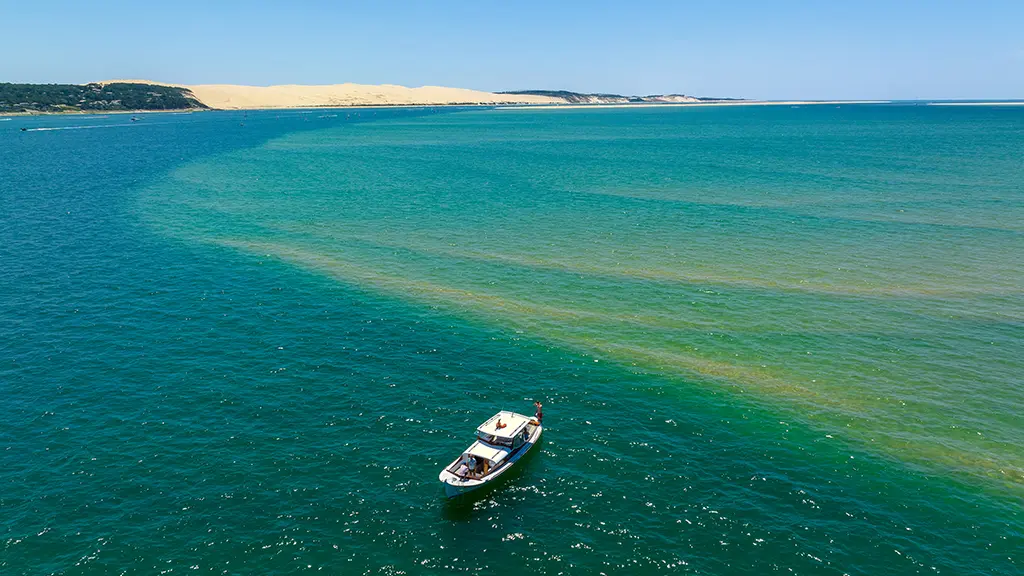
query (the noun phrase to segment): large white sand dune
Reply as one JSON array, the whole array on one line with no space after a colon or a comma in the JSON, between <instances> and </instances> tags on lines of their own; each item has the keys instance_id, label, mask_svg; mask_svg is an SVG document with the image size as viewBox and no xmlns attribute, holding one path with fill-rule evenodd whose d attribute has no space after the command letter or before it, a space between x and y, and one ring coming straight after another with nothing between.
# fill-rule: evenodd
<instances>
[{"instance_id":1,"label":"large white sand dune","mask_svg":"<svg viewBox=\"0 0 1024 576\"><path fill-rule=\"evenodd\" d=\"M428 86L412 88L395 85L365 85L349 83L330 85L282 85L265 87L233 85L180 85L138 80L111 80L103 83L125 82L155 84L187 88L203 103L211 108L224 109L256 109L336 106L490 104L511 103L546 104L564 103L563 99L530 95L506 95L466 89Z\"/></svg>"}]
</instances>

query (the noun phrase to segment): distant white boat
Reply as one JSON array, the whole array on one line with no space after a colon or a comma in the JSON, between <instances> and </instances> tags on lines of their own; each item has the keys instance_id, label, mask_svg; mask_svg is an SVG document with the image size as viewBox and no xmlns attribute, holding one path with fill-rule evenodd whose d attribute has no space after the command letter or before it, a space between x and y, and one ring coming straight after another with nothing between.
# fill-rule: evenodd
<instances>
[{"instance_id":1,"label":"distant white boat","mask_svg":"<svg viewBox=\"0 0 1024 576\"><path fill-rule=\"evenodd\" d=\"M454 461L440 473L439 479L444 486L447 498L451 498L492 484L526 454L540 439L543 427L529 417L509 411L502 411L480 425L476 432L477 440Z\"/></svg>"}]
</instances>

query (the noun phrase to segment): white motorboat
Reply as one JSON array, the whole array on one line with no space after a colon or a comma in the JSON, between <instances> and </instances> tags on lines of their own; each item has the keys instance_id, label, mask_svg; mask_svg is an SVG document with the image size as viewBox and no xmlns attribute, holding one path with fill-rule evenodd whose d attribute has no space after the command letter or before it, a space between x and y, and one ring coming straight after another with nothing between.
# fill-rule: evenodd
<instances>
[{"instance_id":1,"label":"white motorboat","mask_svg":"<svg viewBox=\"0 0 1024 576\"><path fill-rule=\"evenodd\" d=\"M493 484L499 477L507 471L529 451L540 439L543 427L531 418L514 412L501 411L478 427L476 432L477 440L439 474L439 479L444 485L446 496L450 498Z\"/></svg>"}]
</instances>

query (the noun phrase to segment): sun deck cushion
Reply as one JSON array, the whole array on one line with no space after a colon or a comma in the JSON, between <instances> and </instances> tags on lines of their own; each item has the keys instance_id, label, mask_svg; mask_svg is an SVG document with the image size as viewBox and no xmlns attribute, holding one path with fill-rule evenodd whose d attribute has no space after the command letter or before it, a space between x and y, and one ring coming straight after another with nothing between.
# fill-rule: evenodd
<instances>
[{"instance_id":1,"label":"sun deck cushion","mask_svg":"<svg viewBox=\"0 0 1024 576\"><path fill-rule=\"evenodd\" d=\"M489 419L480 426L477 430L478 437L494 436L500 438L511 439L521 432L530 422L530 418L523 415L507 411L502 411ZM506 425L502 428L497 428L497 423L499 419Z\"/></svg>"}]
</instances>

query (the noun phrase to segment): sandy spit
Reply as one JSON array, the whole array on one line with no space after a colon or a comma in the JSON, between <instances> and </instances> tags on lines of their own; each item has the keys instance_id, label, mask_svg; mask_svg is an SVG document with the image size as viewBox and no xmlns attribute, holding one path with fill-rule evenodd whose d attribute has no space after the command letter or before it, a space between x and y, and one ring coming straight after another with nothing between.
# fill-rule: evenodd
<instances>
[{"instance_id":1,"label":"sandy spit","mask_svg":"<svg viewBox=\"0 0 1024 576\"><path fill-rule=\"evenodd\" d=\"M989 102L929 102L928 105L933 106L1024 106L1024 101L993 101Z\"/></svg>"},{"instance_id":2,"label":"sandy spit","mask_svg":"<svg viewBox=\"0 0 1024 576\"><path fill-rule=\"evenodd\" d=\"M503 106L498 109L513 110L578 109L634 108L653 107L693 107L716 106L767 106L788 105L792 106L813 105L873 104L883 104L891 102L889 101L784 101L719 101L676 103L633 103L611 104L534 105L528 106Z\"/></svg>"}]
</instances>

